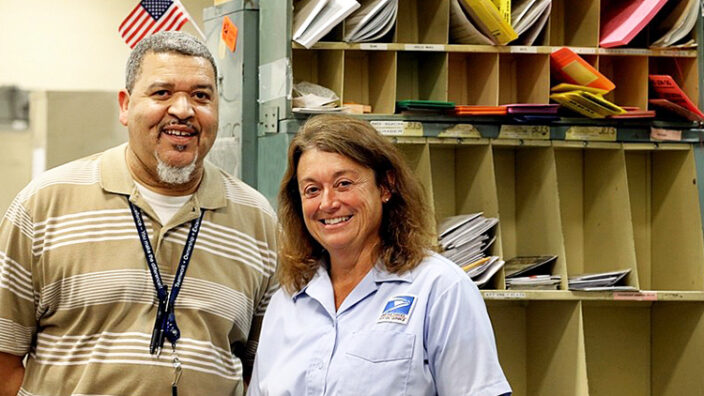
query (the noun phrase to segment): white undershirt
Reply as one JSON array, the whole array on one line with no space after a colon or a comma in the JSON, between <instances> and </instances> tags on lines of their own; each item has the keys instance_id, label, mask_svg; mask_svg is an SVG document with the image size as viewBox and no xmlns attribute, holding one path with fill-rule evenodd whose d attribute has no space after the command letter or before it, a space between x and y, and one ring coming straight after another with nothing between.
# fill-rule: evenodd
<instances>
[{"instance_id":1,"label":"white undershirt","mask_svg":"<svg viewBox=\"0 0 704 396\"><path fill-rule=\"evenodd\" d=\"M135 182L138 190L143 197L156 213L160 220L162 225L167 224L180 208L191 198L193 194L182 196L169 196L157 193L140 184L140 183Z\"/></svg>"}]
</instances>

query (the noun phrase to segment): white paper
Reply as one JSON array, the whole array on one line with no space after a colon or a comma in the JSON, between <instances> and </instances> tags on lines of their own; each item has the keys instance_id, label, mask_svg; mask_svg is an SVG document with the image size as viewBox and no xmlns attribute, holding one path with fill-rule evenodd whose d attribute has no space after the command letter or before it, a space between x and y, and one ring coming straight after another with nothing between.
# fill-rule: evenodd
<instances>
[{"instance_id":1,"label":"white paper","mask_svg":"<svg viewBox=\"0 0 704 396\"><path fill-rule=\"evenodd\" d=\"M659 27L664 29L670 27L663 36L651 44L651 47L667 47L676 43L690 34L696 23L699 6L699 0L684 1L673 10L670 15L663 20Z\"/></svg>"},{"instance_id":2,"label":"white paper","mask_svg":"<svg viewBox=\"0 0 704 396\"><path fill-rule=\"evenodd\" d=\"M292 37L294 40L301 36L302 34L326 4L329 0L303 0L294 4L293 27L293 33Z\"/></svg>"},{"instance_id":3,"label":"white paper","mask_svg":"<svg viewBox=\"0 0 704 396\"><path fill-rule=\"evenodd\" d=\"M335 104L340 99L335 92L325 87L305 81L303 81L298 83L294 84L293 90L294 96L292 99L292 107L301 108L320 108L331 104Z\"/></svg>"},{"instance_id":4,"label":"white paper","mask_svg":"<svg viewBox=\"0 0 704 396\"><path fill-rule=\"evenodd\" d=\"M541 17L545 14L545 10L551 6L551 0L535 0L526 3L530 4L522 10L518 9L520 15L512 13L512 26L518 35L520 35L526 31L536 23L542 19Z\"/></svg>"},{"instance_id":5,"label":"white paper","mask_svg":"<svg viewBox=\"0 0 704 396\"><path fill-rule=\"evenodd\" d=\"M504 264L503 260L497 259L499 260L494 261L491 266L484 271L481 275L473 279L474 283L479 287L484 286L499 269L501 269Z\"/></svg>"},{"instance_id":6,"label":"white paper","mask_svg":"<svg viewBox=\"0 0 704 396\"><path fill-rule=\"evenodd\" d=\"M523 35L519 38L517 42L523 45L529 46L533 45L535 41L547 24L551 11L551 1L547 7L540 16L538 20L534 22L532 26L525 31Z\"/></svg>"},{"instance_id":7,"label":"white paper","mask_svg":"<svg viewBox=\"0 0 704 396\"><path fill-rule=\"evenodd\" d=\"M311 47L345 18L361 6L356 0L329 0L303 33L298 37L293 40L306 48Z\"/></svg>"},{"instance_id":8,"label":"white paper","mask_svg":"<svg viewBox=\"0 0 704 396\"><path fill-rule=\"evenodd\" d=\"M396 0L391 3L384 9L364 28L359 31L353 41L360 42L364 42L373 41L379 39L388 33L393 27L395 25L398 5Z\"/></svg>"},{"instance_id":9,"label":"white paper","mask_svg":"<svg viewBox=\"0 0 704 396\"><path fill-rule=\"evenodd\" d=\"M345 22L347 31L344 41L350 42L351 41L355 41L358 36L358 32L369 25L375 18L390 2L390 0L361 0L361 4L360 8L348 17Z\"/></svg>"}]
</instances>

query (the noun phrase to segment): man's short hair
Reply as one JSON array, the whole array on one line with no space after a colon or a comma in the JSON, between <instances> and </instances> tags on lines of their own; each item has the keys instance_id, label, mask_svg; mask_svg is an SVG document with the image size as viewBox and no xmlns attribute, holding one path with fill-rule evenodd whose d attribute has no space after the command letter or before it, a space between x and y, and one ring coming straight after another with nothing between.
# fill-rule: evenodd
<instances>
[{"instance_id":1,"label":"man's short hair","mask_svg":"<svg viewBox=\"0 0 704 396\"><path fill-rule=\"evenodd\" d=\"M173 31L164 31L148 36L139 42L132 51L128 59L126 67L126 76L125 87L130 94L141 72L142 60L147 53L151 52L156 53L173 52L189 56L200 57L208 60L212 65L215 78L217 81L218 71L214 57L203 43L192 35L183 32Z\"/></svg>"}]
</instances>

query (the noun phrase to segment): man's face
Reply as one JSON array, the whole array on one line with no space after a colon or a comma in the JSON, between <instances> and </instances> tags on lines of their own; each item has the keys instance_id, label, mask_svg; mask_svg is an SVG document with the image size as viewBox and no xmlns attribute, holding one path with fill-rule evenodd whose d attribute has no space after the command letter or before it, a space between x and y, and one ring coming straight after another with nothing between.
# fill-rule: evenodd
<instances>
[{"instance_id":1,"label":"man's face","mask_svg":"<svg viewBox=\"0 0 704 396\"><path fill-rule=\"evenodd\" d=\"M120 122L128 127L129 139L129 148L137 158L139 169L131 169L139 175L143 182L161 184L165 183L157 175L157 165L160 160L163 165L176 169L195 164L195 170L192 174L191 179L201 174L203 160L212 146L216 136L218 125L218 99L214 71L209 61L205 58L188 56L170 52L166 53L149 52L142 59L141 70L130 94L122 90L119 95L120 109Z\"/></svg>"}]
</instances>

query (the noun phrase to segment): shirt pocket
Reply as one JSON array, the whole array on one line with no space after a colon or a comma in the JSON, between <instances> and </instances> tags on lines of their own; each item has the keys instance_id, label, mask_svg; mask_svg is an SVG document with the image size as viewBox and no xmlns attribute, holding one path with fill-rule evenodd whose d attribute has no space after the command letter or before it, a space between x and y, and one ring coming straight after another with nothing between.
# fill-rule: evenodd
<instances>
[{"instance_id":1,"label":"shirt pocket","mask_svg":"<svg viewBox=\"0 0 704 396\"><path fill-rule=\"evenodd\" d=\"M342 395L370 395L401 396L406 394L414 351L415 335L407 333L373 330L371 331L362 331L352 334L345 352L345 357L348 364L345 376L342 380Z\"/></svg>"}]
</instances>

